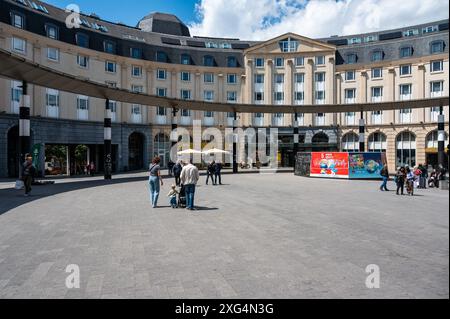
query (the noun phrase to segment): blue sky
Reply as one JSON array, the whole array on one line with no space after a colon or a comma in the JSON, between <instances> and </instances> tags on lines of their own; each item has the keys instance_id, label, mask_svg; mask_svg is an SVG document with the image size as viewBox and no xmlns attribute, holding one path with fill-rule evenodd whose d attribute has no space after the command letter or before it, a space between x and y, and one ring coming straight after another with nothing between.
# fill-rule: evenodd
<instances>
[{"instance_id":1,"label":"blue sky","mask_svg":"<svg viewBox=\"0 0 450 319\"><path fill-rule=\"evenodd\" d=\"M80 8L81 12L89 14L93 12L100 16L103 19L115 22L119 21L131 26L135 26L140 19L149 13L155 11L174 14L187 24L191 22L197 22L195 11L195 5L199 0L127 0L123 1L115 0L102 1L82 0L43 0L46 2L61 8L65 8L68 4L77 4Z\"/></svg>"}]
</instances>

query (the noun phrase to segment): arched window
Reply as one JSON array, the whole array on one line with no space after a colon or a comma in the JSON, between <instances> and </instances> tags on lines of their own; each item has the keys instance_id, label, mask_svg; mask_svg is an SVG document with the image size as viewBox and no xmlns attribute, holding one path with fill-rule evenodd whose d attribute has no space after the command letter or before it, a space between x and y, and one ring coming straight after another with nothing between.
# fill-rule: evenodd
<instances>
[{"instance_id":1,"label":"arched window","mask_svg":"<svg viewBox=\"0 0 450 319\"><path fill-rule=\"evenodd\" d=\"M376 132L376 133L371 134L368 139L368 151L371 152L386 152L387 148L387 139L386 135L380 132Z\"/></svg>"},{"instance_id":2,"label":"arched window","mask_svg":"<svg viewBox=\"0 0 450 319\"><path fill-rule=\"evenodd\" d=\"M426 138L426 147L427 151L429 151L433 150L437 151L438 147L438 134L439 134L437 130L435 130L428 134ZM449 142L449 137L447 133L445 133L445 146L447 146Z\"/></svg>"},{"instance_id":3,"label":"arched window","mask_svg":"<svg viewBox=\"0 0 450 319\"><path fill-rule=\"evenodd\" d=\"M312 141L313 144L328 144L329 142L329 137L325 133L321 132L313 136Z\"/></svg>"},{"instance_id":4,"label":"arched window","mask_svg":"<svg viewBox=\"0 0 450 319\"><path fill-rule=\"evenodd\" d=\"M397 136L396 143L396 167L404 166L408 166L413 167L416 165L416 137L413 133L409 132L402 132Z\"/></svg>"},{"instance_id":5,"label":"arched window","mask_svg":"<svg viewBox=\"0 0 450 319\"><path fill-rule=\"evenodd\" d=\"M344 135L342 139L342 147L341 147L343 152L358 152L359 150L359 136L353 132L352 132Z\"/></svg>"}]
</instances>

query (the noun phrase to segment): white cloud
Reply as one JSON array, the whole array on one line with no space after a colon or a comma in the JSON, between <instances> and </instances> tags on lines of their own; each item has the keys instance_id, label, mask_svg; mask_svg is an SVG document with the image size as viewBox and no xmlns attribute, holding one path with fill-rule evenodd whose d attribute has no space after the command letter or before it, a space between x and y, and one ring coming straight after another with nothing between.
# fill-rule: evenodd
<instances>
[{"instance_id":1,"label":"white cloud","mask_svg":"<svg viewBox=\"0 0 450 319\"><path fill-rule=\"evenodd\" d=\"M409 0L405 1L379 0L281 0L201 0L196 9L200 19L198 23L190 24L191 34L199 36L228 37L239 38L245 40L266 40L288 32L292 32L313 38L326 37L333 35L346 35L383 30L430 22L442 19L448 19L449 0Z\"/></svg>"}]
</instances>

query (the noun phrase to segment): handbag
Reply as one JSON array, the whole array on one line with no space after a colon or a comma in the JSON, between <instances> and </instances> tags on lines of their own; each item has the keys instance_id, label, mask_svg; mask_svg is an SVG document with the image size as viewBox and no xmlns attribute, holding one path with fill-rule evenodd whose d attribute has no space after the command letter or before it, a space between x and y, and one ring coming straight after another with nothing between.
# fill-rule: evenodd
<instances>
[{"instance_id":1,"label":"handbag","mask_svg":"<svg viewBox=\"0 0 450 319\"><path fill-rule=\"evenodd\" d=\"M24 189L24 182L21 180L17 180L15 183L15 188L16 190L20 190Z\"/></svg>"}]
</instances>

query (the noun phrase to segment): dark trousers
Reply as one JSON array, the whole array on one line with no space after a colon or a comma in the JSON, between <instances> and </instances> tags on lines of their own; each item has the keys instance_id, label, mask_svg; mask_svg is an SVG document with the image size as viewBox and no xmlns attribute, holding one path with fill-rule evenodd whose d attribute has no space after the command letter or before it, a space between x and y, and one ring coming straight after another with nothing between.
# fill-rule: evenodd
<instances>
[{"instance_id":1,"label":"dark trousers","mask_svg":"<svg viewBox=\"0 0 450 319\"><path fill-rule=\"evenodd\" d=\"M399 195L400 193L401 190L401 194L402 196L404 193L404 182L400 182L398 183L397 184L397 195Z\"/></svg>"},{"instance_id":2,"label":"dark trousers","mask_svg":"<svg viewBox=\"0 0 450 319\"><path fill-rule=\"evenodd\" d=\"M215 185L216 183L214 176L212 172L207 172L207 176L206 183L207 186L210 178L211 178L212 183Z\"/></svg>"},{"instance_id":3,"label":"dark trousers","mask_svg":"<svg viewBox=\"0 0 450 319\"><path fill-rule=\"evenodd\" d=\"M222 185L221 178L221 172L216 172L215 175L215 182L216 186L218 184Z\"/></svg>"},{"instance_id":4,"label":"dark trousers","mask_svg":"<svg viewBox=\"0 0 450 319\"><path fill-rule=\"evenodd\" d=\"M181 182L180 176L175 176L175 182L176 186L180 186Z\"/></svg>"},{"instance_id":5,"label":"dark trousers","mask_svg":"<svg viewBox=\"0 0 450 319\"><path fill-rule=\"evenodd\" d=\"M23 178L25 190L25 194L29 194L30 193L32 189L31 184L32 186L32 177L30 176L24 176Z\"/></svg>"}]
</instances>

